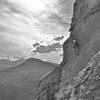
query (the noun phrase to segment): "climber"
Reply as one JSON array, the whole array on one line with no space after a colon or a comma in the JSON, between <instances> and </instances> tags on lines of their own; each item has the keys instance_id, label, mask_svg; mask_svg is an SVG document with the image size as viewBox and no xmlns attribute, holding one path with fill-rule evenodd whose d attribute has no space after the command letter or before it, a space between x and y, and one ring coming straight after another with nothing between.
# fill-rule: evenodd
<instances>
[{"instance_id":1,"label":"climber","mask_svg":"<svg viewBox=\"0 0 100 100\"><path fill-rule=\"evenodd\" d=\"M74 41L73 39L73 48L76 54L79 55L80 42L79 39L75 39Z\"/></svg>"}]
</instances>

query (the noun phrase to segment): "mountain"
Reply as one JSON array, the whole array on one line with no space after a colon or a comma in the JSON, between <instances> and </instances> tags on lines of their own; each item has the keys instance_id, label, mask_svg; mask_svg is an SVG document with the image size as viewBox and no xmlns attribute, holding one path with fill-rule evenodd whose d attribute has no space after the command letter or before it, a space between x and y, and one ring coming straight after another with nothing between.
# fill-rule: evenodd
<instances>
[{"instance_id":1,"label":"mountain","mask_svg":"<svg viewBox=\"0 0 100 100\"><path fill-rule=\"evenodd\" d=\"M1 59L0 62L0 70L4 70L9 68L12 67L13 67L22 63L26 60L22 58L20 59L15 61L11 61L7 59Z\"/></svg>"},{"instance_id":2,"label":"mountain","mask_svg":"<svg viewBox=\"0 0 100 100\"><path fill-rule=\"evenodd\" d=\"M46 77L44 75L48 74L57 68L57 67L59 67L54 64L47 62L42 61L38 59L32 58L30 58L28 59L22 63L13 67L9 68L5 70L0 71L0 100L5 100L3 99L8 100L33 100L35 99L35 95L36 89L39 85L41 81L42 77Z\"/></svg>"},{"instance_id":3,"label":"mountain","mask_svg":"<svg viewBox=\"0 0 100 100\"><path fill-rule=\"evenodd\" d=\"M54 67L55 69L55 65L51 64L47 62L42 61L38 59L32 58L30 58L28 59L22 63L11 68L9 68L0 72L0 76L4 78L3 79L11 80L19 78L22 76L29 74L33 74L33 77L35 78L32 78L38 80L39 79L48 72L52 70Z\"/></svg>"},{"instance_id":4,"label":"mountain","mask_svg":"<svg viewBox=\"0 0 100 100\"><path fill-rule=\"evenodd\" d=\"M68 83L66 79L66 81L62 87L56 95L57 96L56 100L100 100L100 51L94 55L87 64L84 69L79 72L76 76L77 77L72 78L74 79L72 80L69 82Z\"/></svg>"}]
</instances>

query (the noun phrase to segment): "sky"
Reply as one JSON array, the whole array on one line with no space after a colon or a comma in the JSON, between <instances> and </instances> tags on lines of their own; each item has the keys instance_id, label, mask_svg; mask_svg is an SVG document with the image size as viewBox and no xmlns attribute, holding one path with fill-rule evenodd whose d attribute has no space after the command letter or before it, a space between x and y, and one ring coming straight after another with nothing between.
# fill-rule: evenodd
<instances>
[{"instance_id":1,"label":"sky","mask_svg":"<svg viewBox=\"0 0 100 100\"><path fill-rule=\"evenodd\" d=\"M55 62L56 63L60 63L62 58L62 53L63 53L62 49L62 45L64 41L68 38L69 32L68 32L70 25L72 16L72 12L74 0L0 0L0 57L1 59L4 58L8 57L12 59L21 58L27 58L32 57L47 61Z\"/></svg>"}]
</instances>

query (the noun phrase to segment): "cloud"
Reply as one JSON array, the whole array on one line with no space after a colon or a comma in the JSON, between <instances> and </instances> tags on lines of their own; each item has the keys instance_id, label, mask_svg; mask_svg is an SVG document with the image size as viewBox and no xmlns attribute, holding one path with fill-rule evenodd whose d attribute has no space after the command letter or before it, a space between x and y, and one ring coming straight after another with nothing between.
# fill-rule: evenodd
<instances>
[{"instance_id":1,"label":"cloud","mask_svg":"<svg viewBox=\"0 0 100 100\"><path fill-rule=\"evenodd\" d=\"M18 5L12 3L7 0L0 0L0 4L1 10L2 8L4 12L9 13L9 12L21 14L20 13L22 14L23 12Z\"/></svg>"},{"instance_id":2,"label":"cloud","mask_svg":"<svg viewBox=\"0 0 100 100\"><path fill-rule=\"evenodd\" d=\"M70 23L71 21L71 19L73 11L73 3L76 1L74 0L59 0L58 6L57 4L59 10L59 14L62 14L66 21Z\"/></svg>"},{"instance_id":3,"label":"cloud","mask_svg":"<svg viewBox=\"0 0 100 100\"><path fill-rule=\"evenodd\" d=\"M32 52L35 53L33 52L37 53L41 53L39 54L44 53L49 53L55 51L55 52L60 51L58 50L62 48L62 44L58 43L53 43L55 44L44 46L45 45L40 45L40 46L36 48L37 49Z\"/></svg>"},{"instance_id":4,"label":"cloud","mask_svg":"<svg viewBox=\"0 0 100 100\"><path fill-rule=\"evenodd\" d=\"M63 53L60 54L58 55L63 57Z\"/></svg>"},{"instance_id":5,"label":"cloud","mask_svg":"<svg viewBox=\"0 0 100 100\"><path fill-rule=\"evenodd\" d=\"M55 13L50 13L50 16L49 14L48 18L51 23L55 23L60 25L64 27L68 27L69 26L69 22L68 22L61 16Z\"/></svg>"},{"instance_id":6,"label":"cloud","mask_svg":"<svg viewBox=\"0 0 100 100\"><path fill-rule=\"evenodd\" d=\"M64 36L58 36L54 38L55 41L59 41L64 39Z\"/></svg>"},{"instance_id":7,"label":"cloud","mask_svg":"<svg viewBox=\"0 0 100 100\"><path fill-rule=\"evenodd\" d=\"M62 35L67 36L68 32L69 22L70 24L69 18L71 11L70 13L71 4L72 0L47 0L43 0L45 1L49 4L49 8L47 10L40 13L33 12L28 9L24 8L22 4L21 6L17 1L21 1L24 4L21 0L0 0L0 56L6 55L10 56L14 56L18 55L23 56L30 54L31 54L31 51L42 54L46 53L50 53L54 51L54 52L58 52L61 47L62 49L62 43L60 40L64 39ZM54 6L51 4L55 2L56 5ZM32 0L27 1L31 3L28 4L32 4L30 1L34 1ZM42 44L39 42L43 41ZM55 42L60 42L58 43L53 43ZM58 4L56 4L56 1L58 1L57 2ZM59 36L57 35L61 35L61 37ZM32 5L30 6L33 7ZM48 7L47 4L46 6ZM55 37L54 39L52 38ZM47 46L44 45L46 44ZM34 51L33 49L34 46ZM49 44L50 42L50 46ZM59 1L59 3L58 2Z\"/></svg>"},{"instance_id":8,"label":"cloud","mask_svg":"<svg viewBox=\"0 0 100 100\"><path fill-rule=\"evenodd\" d=\"M33 47L36 47L41 45L39 43L35 43L34 45L33 43Z\"/></svg>"}]
</instances>

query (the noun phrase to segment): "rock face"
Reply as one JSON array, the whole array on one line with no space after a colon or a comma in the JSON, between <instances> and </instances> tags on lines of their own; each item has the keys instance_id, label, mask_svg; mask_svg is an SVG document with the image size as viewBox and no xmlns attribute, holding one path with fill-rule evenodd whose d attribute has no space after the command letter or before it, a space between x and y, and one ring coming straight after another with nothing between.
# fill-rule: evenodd
<instances>
[{"instance_id":1,"label":"rock face","mask_svg":"<svg viewBox=\"0 0 100 100\"><path fill-rule=\"evenodd\" d=\"M61 66L64 70L65 72L62 78L63 83L64 83L56 96L57 96L57 100L100 100L100 0L76 0L74 4L73 16L70 30L71 32L69 37L65 42L63 46L64 53L63 56L63 60L61 64ZM79 46L74 43L77 39L79 44ZM78 55L76 51L78 51L79 54Z\"/></svg>"},{"instance_id":2,"label":"rock face","mask_svg":"<svg viewBox=\"0 0 100 100\"><path fill-rule=\"evenodd\" d=\"M87 64L85 68L81 71L79 73L74 79L73 77L73 80L68 83L64 83L66 84L64 85L63 86L59 91L57 95L56 93L57 99L55 100L100 100L100 50Z\"/></svg>"},{"instance_id":3,"label":"rock face","mask_svg":"<svg viewBox=\"0 0 100 100\"><path fill-rule=\"evenodd\" d=\"M58 91L60 86L62 73L62 69L61 69L59 67L55 68L52 72L49 73L44 77L40 80L40 83L36 90L36 96L37 100L55 100L56 99L55 96L56 92Z\"/></svg>"},{"instance_id":4,"label":"rock face","mask_svg":"<svg viewBox=\"0 0 100 100\"><path fill-rule=\"evenodd\" d=\"M85 67L88 62L100 49L100 21L100 0L76 0L75 4L74 5L74 11L71 25L70 32L71 30L70 36L65 42L63 46L64 53L63 56L63 61L62 63L66 71L66 73L65 77L67 80L71 80L73 77L74 76ZM79 55L77 55L73 47L73 41L75 40L78 39L80 44L79 51ZM74 68L74 72L73 70Z\"/></svg>"}]
</instances>

